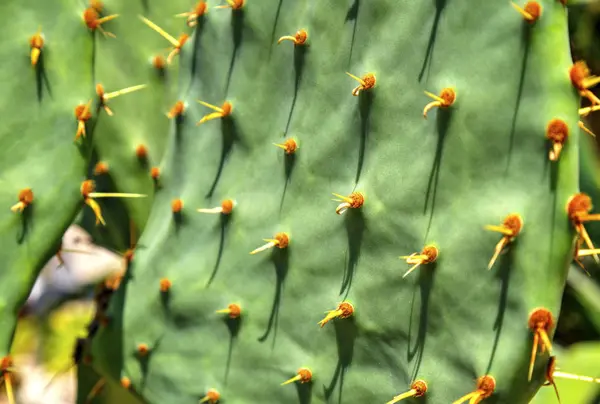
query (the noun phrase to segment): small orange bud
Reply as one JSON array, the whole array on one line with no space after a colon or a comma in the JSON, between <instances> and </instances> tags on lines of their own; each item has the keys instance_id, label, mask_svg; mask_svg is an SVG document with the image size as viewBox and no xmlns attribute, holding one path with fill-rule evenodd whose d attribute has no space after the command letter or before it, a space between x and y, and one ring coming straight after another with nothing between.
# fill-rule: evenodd
<instances>
[{"instance_id":1,"label":"small orange bud","mask_svg":"<svg viewBox=\"0 0 600 404\"><path fill-rule=\"evenodd\" d=\"M346 74L355 80L359 82L359 86L355 87L352 92L352 96L358 96L361 91L369 90L373 88L376 84L376 76L372 73L366 73L362 78L358 77L346 72Z\"/></svg>"},{"instance_id":2,"label":"small orange bud","mask_svg":"<svg viewBox=\"0 0 600 404\"><path fill-rule=\"evenodd\" d=\"M569 75L572 82L573 86L580 90L586 90L585 80L590 77L590 69L585 61L576 61L572 66L569 71Z\"/></svg>"},{"instance_id":3,"label":"small orange bud","mask_svg":"<svg viewBox=\"0 0 600 404\"><path fill-rule=\"evenodd\" d=\"M533 333L533 345L530 359L530 363L528 377L528 381L531 381L532 377L535 360L538 352L538 347L540 344L543 352L548 351L551 355L552 351L552 346L549 335L553 328L555 323L552 313L548 310L544 308L536 308L531 313L528 322L528 326Z\"/></svg>"},{"instance_id":4,"label":"small orange bud","mask_svg":"<svg viewBox=\"0 0 600 404\"><path fill-rule=\"evenodd\" d=\"M227 199L222 201L221 206L212 208L201 208L196 210L201 213L220 214L229 215L232 211L235 206L235 202L231 199Z\"/></svg>"},{"instance_id":5,"label":"small orange bud","mask_svg":"<svg viewBox=\"0 0 600 404\"><path fill-rule=\"evenodd\" d=\"M285 40L287 40L291 41L296 45L302 45L306 43L308 36L307 30L301 29L293 36L283 36L278 40L278 44L279 44Z\"/></svg>"},{"instance_id":6,"label":"small orange bud","mask_svg":"<svg viewBox=\"0 0 600 404\"><path fill-rule=\"evenodd\" d=\"M600 77L592 75L588 66L585 61L576 61L571 67L569 71L569 76L573 85L578 91L580 95L587 98L592 103L592 107L583 108L582 115L586 116L590 112L594 110L594 106L600 105L600 99L589 89L600 83Z\"/></svg>"},{"instance_id":7,"label":"small orange bud","mask_svg":"<svg viewBox=\"0 0 600 404\"><path fill-rule=\"evenodd\" d=\"M298 149L298 145L296 141L292 138L288 139L283 143L281 144L272 143L276 146L284 150L286 154L290 155L291 154L296 153L294 152Z\"/></svg>"},{"instance_id":8,"label":"small orange bud","mask_svg":"<svg viewBox=\"0 0 600 404\"><path fill-rule=\"evenodd\" d=\"M209 389L207 392L206 396L202 398L199 402L200 403L205 403L214 404L218 403L218 402L220 398L220 394L217 390L213 389Z\"/></svg>"},{"instance_id":9,"label":"small orange bud","mask_svg":"<svg viewBox=\"0 0 600 404\"><path fill-rule=\"evenodd\" d=\"M234 204L233 200L229 199L227 199L223 201L221 205L222 213L227 215L231 213L233 209L234 205Z\"/></svg>"},{"instance_id":10,"label":"small orange bud","mask_svg":"<svg viewBox=\"0 0 600 404\"><path fill-rule=\"evenodd\" d=\"M88 106L88 108L86 108L86 104L80 104L75 107L74 112L75 116L77 120L88 121L91 117L91 113Z\"/></svg>"},{"instance_id":11,"label":"small orange bud","mask_svg":"<svg viewBox=\"0 0 600 404\"><path fill-rule=\"evenodd\" d=\"M502 238L496 245L494 253L488 265L488 269L491 269L500 254L520 233L524 224L522 217L516 213L512 213L507 215L500 226L496 225L486 225L485 229L503 234Z\"/></svg>"},{"instance_id":12,"label":"small orange bud","mask_svg":"<svg viewBox=\"0 0 600 404\"><path fill-rule=\"evenodd\" d=\"M95 182L92 180L87 180L83 181L80 187L80 190L83 197L86 198L90 195L89 194L94 192L95 190Z\"/></svg>"},{"instance_id":13,"label":"small orange bud","mask_svg":"<svg viewBox=\"0 0 600 404\"><path fill-rule=\"evenodd\" d=\"M147 158L148 156L148 151L145 145L140 144L140 145L137 146L135 152L138 159L142 160Z\"/></svg>"},{"instance_id":14,"label":"small orange bud","mask_svg":"<svg viewBox=\"0 0 600 404\"><path fill-rule=\"evenodd\" d=\"M217 310L216 313L223 314L228 314L231 319L234 319L240 317L241 313L241 309L240 305L233 303L228 305L227 309Z\"/></svg>"},{"instance_id":15,"label":"small orange bud","mask_svg":"<svg viewBox=\"0 0 600 404\"><path fill-rule=\"evenodd\" d=\"M411 389L406 392L396 396L390 401L385 404L395 404L408 398L413 397L421 397L426 394L428 388L427 383L423 380L417 380L411 384Z\"/></svg>"},{"instance_id":16,"label":"small orange bud","mask_svg":"<svg viewBox=\"0 0 600 404\"><path fill-rule=\"evenodd\" d=\"M94 174L98 176L98 175L102 175L108 173L108 165L104 162L98 162L95 166L94 170Z\"/></svg>"},{"instance_id":17,"label":"small orange bud","mask_svg":"<svg viewBox=\"0 0 600 404\"><path fill-rule=\"evenodd\" d=\"M522 7L518 6L515 2L511 2L512 6L519 12L528 23L535 23L540 17L542 13L542 6L536 1L529 1Z\"/></svg>"},{"instance_id":18,"label":"small orange bud","mask_svg":"<svg viewBox=\"0 0 600 404\"><path fill-rule=\"evenodd\" d=\"M297 381L301 383L302 384L310 382L312 379L312 372L310 369L306 368L300 368L295 376L289 379L282 383L281 382L281 386L296 382Z\"/></svg>"},{"instance_id":19,"label":"small orange bud","mask_svg":"<svg viewBox=\"0 0 600 404\"><path fill-rule=\"evenodd\" d=\"M267 243L249 253L252 255L265 250L275 247L282 249L287 248L289 243L289 236L285 233L282 232L275 234L274 239L264 239Z\"/></svg>"},{"instance_id":20,"label":"small orange bud","mask_svg":"<svg viewBox=\"0 0 600 404\"><path fill-rule=\"evenodd\" d=\"M552 161L557 161L559 157L563 147L569 135L569 129L567 125L563 120L559 119L552 119L548 124L546 130L546 138L552 142L552 147L549 153L549 159Z\"/></svg>"},{"instance_id":21,"label":"small orange bud","mask_svg":"<svg viewBox=\"0 0 600 404\"><path fill-rule=\"evenodd\" d=\"M159 179L160 175L160 171L159 167L152 167L150 171L150 176L151 174L152 179L157 180Z\"/></svg>"},{"instance_id":22,"label":"small orange bud","mask_svg":"<svg viewBox=\"0 0 600 404\"><path fill-rule=\"evenodd\" d=\"M76 118L78 122L78 124L75 139L76 141L80 137L86 137L86 132L85 123L90 119L92 115L90 111L92 100L91 100L86 104L80 104L75 107L74 112Z\"/></svg>"},{"instance_id":23,"label":"small orange bud","mask_svg":"<svg viewBox=\"0 0 600 404\"><path fill-rule=\"evenodd\" d=\"M127 377L123 376L120 381L123 388L128 389L130 388L131 384L131 380Z\"/></svg>"},{"instance_id":24,"label":"small orange bud","mask_svg":"<svg viewBox=\"0 0 600 404\"><path fill-rule=\"evenodd\" d=\"M148 354L149 350L148 344L142 343L138 345L137 350L137 351L140 356L145 356Z\"/></svg>"},{"instance_id":25,"label":"small orange bud","mask_svg":"<svg viewBox=\"0 0 600 404\"><path fill-rule=\"evenodd\" d=\"M23 212L25 208L26 208L33 202L34 196L31 188L27 188L20 190L18 194L18 198L19 202L11 207L11 211L16 212Z\"/></svg>"},{"instance_id":26,"label":"small orange bud","mask_svg":"<svg viewBox=\"0 0 600 404\"><path fill-rule=\"evenodd\" d=\"M365 199L363 194L359 192L353 192L348 197L334 193L332 194L340 199L333 199L333 201L342 202L341 204L337 206L335 212L339 215L343 214L347 209L351 208L356 209L362 207L364 203Z\"/></svg>"},{"instance_id":27,"label":"small orange bud","mask_svg":"<svg viewBox=\"0 0 600 404\"><path fill-rule=\"evenodd\" d=\"M93 5L83 12L82 17L87 27L92 31L99 30L103 35L115 38L115 35L111 33L106 31L101 27L103 26L101 25L118 17L118 15L112 15L100 18L98 9Z\"/></svg>"},{"instance_id":28,"label":"small orange bud","mask_svg":"<svg viewBox=\"0 0 600 404\"><path fill-rule=\"evenodd\" d=\"M181 116L184 113L185 109L185 104L181 101L177 101L166 116L171 119Z\"/></svg>"},{"instance_id":29,"label":"small orange bud","mask_svg":"<svg viewBox=\"0 0 600 404\"><path fill-rule=\"evenodd\" d=\"M172 284L170 280L166 278L164 278L160 280L160 291L164 293L165 292L169 291L170 287L171 289Z\"/></svg>"},{"instance_id":30,"label":"small orange bud","mask_svg":"<svg viewBox=\"0 0 600 404\"><path fill-rule=\"evenodd\" d=\"M197 17L205 14L207 10L207 5L206 1L199 1L194 8L194 13Z\"/></svg>"},{"instance_id":31,"label":"small orange bud","mask_svg":"<svg viewBox=\"0 0 600 404\"><path fill-rule=\"evenodd\" d=\"M172 212L176 214L180 213L182 211L184 204L182 200L180 199L174 199L171 204Z\"/></svg>"},{"instance_id":32,"label":"small orange bud","mask_svg":"<svg viewBox=\"0 0 600 404\"><path fill-rule=\"evenodd\" d=\"M232 113L233 105L229 101L225 101L220 107L198 100L198 102L206 107L211 109L216 112L214 112L206 115L196 124L199 125L205 122L215 119L228 117Z\"/></svg>"},{"instance_id":33,"label":"small orange bud","mask_svg":"<svg viewBox=\"0 0 600 404\"><path fill-rule=\"evenodd\" d=\"M445 88L441 90L441 91L439 96L429 92L425 92L426 95L434 100L426 105L424 108L423 113L424 118L426 118L429 111L433 108L447 108L453 105L456 99L456 91L452 88Z\"/></svg>"},{"instance_id":34,"label":"small orange bud","mask_svg":"<svg viewBox=\"0 0 600 404\"><path fill-rule=\"evenodd\" d=\"M403 275L403 279L404 278L421 265L432 263L436 261L438 257L439 252L436 246L432 245L428 245L423 248L420 254L414 253L408 256L402 256L399 258L405 259L409 265L414 265Z\"/></svg>"},{"instance_id":35,"label":"small orange bud","mask_svg":"<svg viewBox=\"0 0 600 404\"><path fill-rule=\"evenodd\" d=\"M318 323L322 327L330 321L336 318L346 319L354 314L354 308L352 304L346 301L339 304L336 310L331 310L326 312L326 317Z\"/></svg>"},{"instance_id":36,"label":"small orange bud","mask_svg":"<svg viewBox=\"0 0 600 404\"><path fill-rule=\"evenodd\" d=\"M41 27L37 33L33 35L30 39L31 55L31 62L32 66L36 66L38 62L41 52L41 50L44 45L44 40L41 34Z\"/></svg>"},{"instance_id":37,"label":"small orange bud","mask_svg":"<svg viewBox=\"0 0 600 404\"><path fill-rule=\"evenodd\" d=\"M152 58L152 64L154 68L158 70L163 70L165 67L166 63L165 58L160 55L157 55Z\"/></svg>"}]
</instances>

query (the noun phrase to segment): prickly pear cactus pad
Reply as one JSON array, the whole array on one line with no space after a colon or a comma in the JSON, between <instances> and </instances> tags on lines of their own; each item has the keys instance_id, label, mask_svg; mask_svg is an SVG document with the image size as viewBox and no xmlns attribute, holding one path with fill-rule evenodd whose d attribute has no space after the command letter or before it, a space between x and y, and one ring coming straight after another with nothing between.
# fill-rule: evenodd
<instances>
[{"instance_id":1,"label":"prickly pear cactus pad","mask_svg":"<svg viewBox=\"0 0 600 404\"><path fill-rule=\"evenodd\" d=\"M526 403L542 384L566 275L573 254L576 226L582 231L586 201L578 194L578 94L569 77L570 59L566 9L558 0L545 0L515 7L504 1L346 1L210 1L210 8L178 55L182 83L178 98L187 106L170 130L161 170L162 187L156 194L149 220L129 272L112 305L113 320L98 332L93 354L96 368L109 378L127 377L130 387L150 403L321 403L454 402ZM118 359L107 355L104 348L120 347Z\"/></svg>"},{"instance_id":2,"label":"prickly pear cactus pad","mask_svg":"<svg viewBox=\"0 0 600 404\"><path fill-rule=\"evenodd\" d=\"M0 53L4 61L0 73L0 111L2 122L0 130L0 234L2 269L0 273L0 358L8 354L15 326L17 311L27 296L38 272L58 247L62 235L82 205L80 185L85 176L86 163L90 155L87 142L74 142L80 115L83 127L90 126L91 122L84 106L92 97L92 70L90 62L92 53L92 39L81 19L73 16L79 6L79 1L39 2L5 1L0 4L0 35L2 42Z\"/></svg>"}]
</instances>

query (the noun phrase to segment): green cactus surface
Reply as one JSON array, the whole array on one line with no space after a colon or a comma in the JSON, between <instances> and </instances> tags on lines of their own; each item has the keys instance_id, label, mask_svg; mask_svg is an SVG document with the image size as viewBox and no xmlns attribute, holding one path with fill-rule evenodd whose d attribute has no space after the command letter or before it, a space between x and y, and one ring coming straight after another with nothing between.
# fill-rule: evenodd
<instances>
[{"instance_id":1,"label":"green cactus surface","mask_svg":"<svg viewBox=\"0 0 600 404\"><path fill-rule=\"evenodd\" d=\"M377 403L527 403L546 381L545 372L566 279L582 227L593 229L583 215L591 208L573 197L592 180L580 179L580 151L579 106L583 85L572 73L567 8L559 0L539 0L517 5L506 1L410 0L235 0L117 1L56 0L44 3L12 0L0 4L1 17L3 114L0 205L5 207L0 233L3 249L0 349L0 369L5 373L17 312L44 261L57 251L62 233L83 207L83 217L115 226L99 233L121 247L131 218L139 247L123 255L129 266L106 314L97 312L85 348L86 364L79 366L78 403L105 402L266 404ZM99 192L144 194L147 198L119 201L92 194L90 178ZM99 379L108 388L90 395Z\"/></svg>"},{"instance_id":2,"label":"green cactus surface","mask_svg":"<svg viewBox=\"0 0 600 404\"><path fill-rule=\"evenodd\" d=\"M449 403L477 389L477 378L492 375L496 388L482 391L475 400L500 403L526 403L543 383L548 354L538 355L532 382L527 379L534 332L529 326L531 312L542 307L556 319L574 244L575 231L565 208L578 189L578 97L569 78L570 58L566 8L557 0L540 1L541 14L519 13L508 2L428 1L230 1L204 15L168 71L179 65L178 97L187 107L164 134L167 143L161 166L161 187L154 197L149 219L125 281L112 302L110 323L99 332L93 347L94 368L110 380L131 379L130 388L150 403L215 402L217 391L222 403L386 403L422 381L428 385L425 395L413 402ZM507 244L490 270L488 264L503 234L485 229L486 224L500 226L509 214L519 214L523 227L507 234ZM554 119L570 130L557 161L550 161L547 128ZM119 22L128 29L117 40L135 43L150 30L131 12ZM161 7L139 3L139 12L160 26L171 24L174 17ZM318 327L326 311L334 311L342 301L352 303L353 313ZM348 203L350 209L337 216L331 193L347 195L362 193ZM443 95L424 120L422 110L431 100L423 91ZM250 255L265 239L277 239L272 248ZM296 375L299 368L308 368L294 386L280 384ZM360 78L371 72L376 81L356 82L347 72ZM436 246L437 255L419 255L425 246ZM112 13L121 13L120 4L106 1ZM410 266L407 261L423 264L403 278ZM242 314L223 312L239 305ZM198 123L211 112L216 119ZM281 36L292 36L291 40L276 44ZM234 200L232 211L222 202ZM123 85L139 83L132 76ZM156 119L165 112L156 106ZM197 100L222 108L211 109Z\"/></svg>"},{"instance_id":3,"label":"green cactus surface","mask_svg":"<svg viewBox=\"0 0 600 404\"><path fill-rule=\"evenodd\" d=\"M0 234L2 269L0 273L0 357L8 356L16 323L17 314L44 263L57 250L62 235L82 206L80 190L90 152L87 141L73 142L79 124L74 113L76 106L85 104L92 96L93 85L91 64L92 40L81 20L73 17L72 13L63 13L51 3L7 1L0 5L2 44L0 54L5 62L0 70L0 78L2 126L0 133L1 154L0 161ZM77 5L76 1L61 1L61 5ZM91 118L87 123L88 127L94 123Z\"/></svg>"}]
</instances>

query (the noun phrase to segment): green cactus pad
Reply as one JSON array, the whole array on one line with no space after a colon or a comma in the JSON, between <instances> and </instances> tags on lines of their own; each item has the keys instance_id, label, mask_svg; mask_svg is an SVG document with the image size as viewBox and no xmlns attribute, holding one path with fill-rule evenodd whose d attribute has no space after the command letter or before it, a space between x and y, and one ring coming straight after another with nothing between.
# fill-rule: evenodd
<instances>
[{"instance_id":1,"label":"green cactus pad","mask_svg":"<svg viewBox=\"0 0 600 404\"><path fill-rule=\"evenodd\" d=\"M0 180L0 241L2 245L2 269L0 277L0 358L8 353L14 331L18 309L27 296L38 272L46 261L57 249L62 235L82 206L80 187L90 153L87 145L91 134L83 141L74 142L78 124L74 111L77 105L87 103L93 96L91 60L92 50L92 38L77 12L81 8L79 1L60 1L60 5L48 3L11 1L0 4L2 46L0 52L4 62L0 71L0 89L3 95L0 108L2 112ZM12 212L10 208L17 203L20 191L29 187L33 193L33 201L22 213ZM36 63L32 66L30 39L38 32L39 26L44 43ZM94 124L92 119L87 121L88 129ZM41 45L37 37L36 46Z\"/></svg>"},{"instance_id":2,"label":"green cactus pad","mask_svg":"<svg viewBox=\"0 0 600 404\"><path fill-rule=\"evenodd\" d=\"M543 383L548 354L538 355L532 382L527 377L533 334L527 325L531 311L542 306L557 318L575 233L566 213L567 200L578 191L578 97L569 79L570 60L566 9L556 0L542 0L543 12L535 23L528 22L507 2L435 1L321 2L247 1L241 10L211 10L180 59L182 82L179 95L189 106L180 126L172 126L162 164L162 188L156 194L149 219L127 279L112 306L113 321L99 332L94 348L95 368L110 378L130 377L133 389L149 403L194 403L216 388L223 403L384 403L404 392L418 379L427 382L426 403L450 403L475 389L477 377L492 375L497 387L487 402L526 403ZM517 213L525 220L523 229L489 271L487 266L502 235L485 229L485 225L500 225L509 213ZM546 126L555 117L567 124L571 132L557 162L549 162ZM403 279L409 265L399 257L417 253L432 243L439 249L436 262L422 265ZM452 105L431 110L425 120L421 111L430 100L423 91L439 94L444 88L454 88L457 96ZM348 195L355 191L365 194L364 205L336 216L332 193ZM354 304L354 315L319 326L318 322L344 299ZM226 100L234 106L231 115L196 125L211 110L195 100L221 106ZM289 245L249 256L249 252L281 232L289 234ZM373 72L377 83L356 97L351 94L358 83L344 73L360 76ZM231 215L199 213L195 209L219 207L226 198L236 201ZM278 38L301 29L308 31L307 43L295 47L289 40L277 45ZM312 371L311 383L280 386L304 366ZM300 147L291 155L272 145L294 137ZM237 302L243 310L238 320L215 312ZM184 202L180 214L171 212L174 199ZM159 291L162 278L172 282L168 293ZM150 351L140 355L140 343Z\"/></svg>"}]
</instances>

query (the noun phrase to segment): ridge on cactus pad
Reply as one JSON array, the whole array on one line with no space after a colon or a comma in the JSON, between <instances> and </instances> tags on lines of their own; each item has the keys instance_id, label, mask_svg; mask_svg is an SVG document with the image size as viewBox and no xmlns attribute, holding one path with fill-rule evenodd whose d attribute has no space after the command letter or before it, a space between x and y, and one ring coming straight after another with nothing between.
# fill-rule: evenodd
<instances>
[{"instance_id":1,"label":"ridge on cactus pad","mask_svg":"<svg viewBox=\"0 0 600 404\"><path fill-rule=\"evenodd\" d=\"M101 116L95 129L95 142L99 156L109 167L108 174L116 187L129 192L138 192L151 196L145 200L125 201L137 226L142 229L148 216L160 171L159 165L164 152L169 128L173 121L167 116L174 103L179 79L177 70L166 66L168 41L139 21L138 14L144 14L150 19L155 19L159 16L172 16L188 5L188 1L179 0L145 10L140 1L124 2L104 1L102 15L119 15L110 24L110 30L117 38L97 38L96 58L94 64L96 70L95 83L103 85L106 91L116 91L130 88L136 89L136 85L144 87L130 93L120 95L108 101L114 116L109 116L104 110L100 111ZM160 22L165 30L175 35L187 27L181 25L182 21L176 18L167 18Z\"/></svg>"},{"instance_id":2,"label":"ridge on cactus pad","mask_svg":"<svg viewBox=\"0 0 600 404\"><path fill-rule=\"evenodd\" d=\"M566 10L559 1L539 1L540 13L531 19L504 2L319 1L247 1L204 14L177 56L182 84L177 97L187 105L177 125L171 125L161 168L161 187L155 195L150 217L139 243L147 247L138 252L111 306L112 321L100 330L93 347L94 367L108 378L131 380L130 388L150 403L214 401L233 403L385 403L409 391L418 379L427 384L426 392L403 397L435 404L465 400L526 403L543 383L548 354L532 351L534 338L554 332L549 323L539 323L533 313L544 313L555 322L576 235L565 205L578 190L578 95L569 78L570 60ZM553 161L549 157L548 123L558 118L570 129ZM280 385L296 375L299 368L311 371L310 382L295 381L297 388ZM153 23L162 26L173 17L153 9ZM511 213L522 219L518 229L501 224ZM309 40L280 42L303 29ZM291 137L303 146L289 154L284 145ZM435 260L420 254L428 245L436 248ZM237 317L230 317L232 303L242 308ZM225 199L234 201L226 213L220 206ZM534 365L531 383L527 381L530 362ZM147 353L141 356L137 347L144 345ZM330 319L320 328L325 311ZM360 204L349 195L362 195ZM178 201L177 216L171 202ZM403 278L412 265L420 265Z\"/></svg>"}]
</instances>

